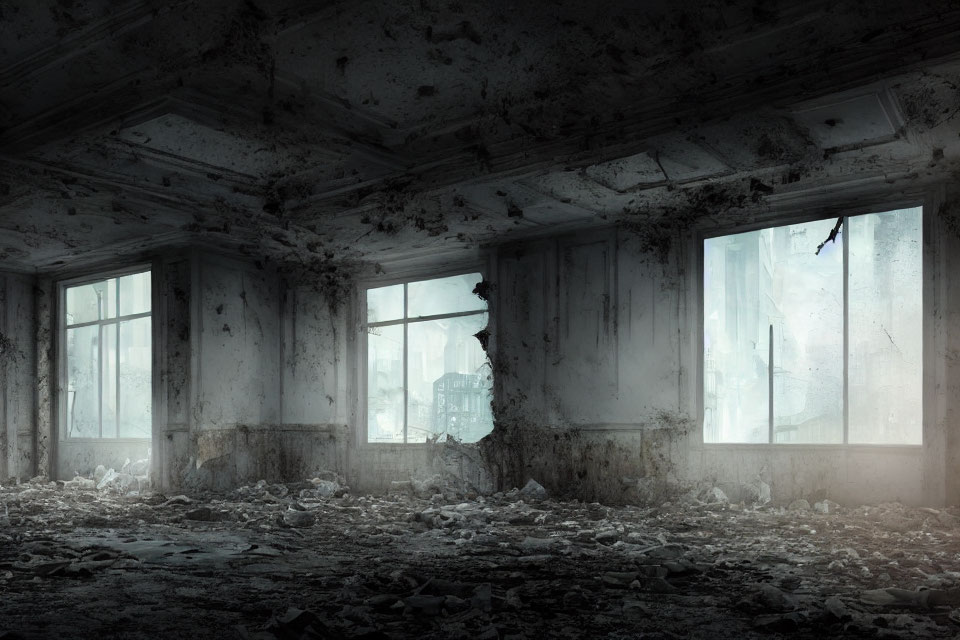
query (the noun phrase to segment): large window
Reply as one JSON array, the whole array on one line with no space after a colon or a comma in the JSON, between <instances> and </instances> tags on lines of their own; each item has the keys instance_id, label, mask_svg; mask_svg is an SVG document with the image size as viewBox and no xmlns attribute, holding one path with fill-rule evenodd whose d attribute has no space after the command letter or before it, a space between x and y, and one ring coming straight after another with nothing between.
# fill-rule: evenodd
<instances>
[{"instance_id":1,"label":"large window","mask_svg":"<svg viewBox=\"0 0 960 640\"><path fill-rule=\"evenodd\" d=\"M63 292L62 337L64 348L62 352L63 390L63 437L68 438L150 438L151 432L152 385L151 352L151 272L145 271L66 286Z\"/></svg>"},{"instance_id":2,"label":"large window","mask_svg":"<svg viewBox=\"0 0 960 640\"><path fill-rule=\"evenodd\" d=\"M709 239L704 242L704 353L703 365L704 441L721 443L781 443L922 444L922 214L920 207L770 228Z\"/></svg>"},{"instance_id":3,"label":"large window","mask_svg":"<svg viewBox=\"0 0 960 640\"><path fill-rule=\"evenodd\" d=\"M482 279L481 274L473 273L369 289L366 291L367 415L367 441L374 443L420 443L448 436L466 442L475 442L490 432L493 426L490 406L491 374L484 350L476 336L486 329L488 319L486 302L472 292Z\"/></svg>"}]
</instances>

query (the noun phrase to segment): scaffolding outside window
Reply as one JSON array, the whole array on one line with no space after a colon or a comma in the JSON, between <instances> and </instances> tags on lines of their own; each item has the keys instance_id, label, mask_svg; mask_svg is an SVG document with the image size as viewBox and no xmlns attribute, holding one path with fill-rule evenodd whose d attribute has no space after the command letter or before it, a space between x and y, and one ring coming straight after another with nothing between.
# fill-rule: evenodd
<instances>
[{"instance_id":1,"label":"scaffolding outside window","mask_svg":"<svg viewBox=\"0 0 960 640\"><path fill-rule=\"evenodd\" d=\"M63 299L62 332L63 381L64 423L62 433L64 438L147 438L151 436L152 388L151 271L143 271L65 287Z\"/></svg>"},{"instance_id":2,"label":"scaffolding outside window","mask_svg":"<svg viewBox=\"0 0 960 640\"><path fill-rule=\"evenodd\" d=\"M704 240L703 361L704 442L712 443L766 443L922 445L923 302L922 297L922 208L914 208L844 217L835 241L823 243L838 222L833 219L769 228Z\"/></svg>"},{"instance_id":3,"label":"scaffolding outside window","mask_svg":"<svg viewBox=\"0 0 960 640\"><path fill-rule=\"evenodd\" d=\"M422 443L447 437L464 442L475 442L492 431L493 423L490 405L492 376L485 352L476 335L487 328L487 303L472 292L482 278L479 272L368 289L366 293L366 332L367 374L366 388L367 442L372 443Z\"/></svg>"}]
</instances>

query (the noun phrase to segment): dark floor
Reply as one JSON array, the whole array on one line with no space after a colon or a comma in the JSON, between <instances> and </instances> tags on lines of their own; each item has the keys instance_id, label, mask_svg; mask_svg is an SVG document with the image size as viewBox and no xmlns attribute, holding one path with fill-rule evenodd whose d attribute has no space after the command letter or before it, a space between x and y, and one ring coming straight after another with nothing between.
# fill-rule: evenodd
<instances>
[{"instance_id":1,"label":"dark floor","mask_svg":"<svg viewBox=\"0 0 960 640\"><path fill-rule=\"evenodd\" d=\"M118 496L115 490L69 489L38 482L0 488L0 638L514 638L701 638L798 637L940 638L960 635L960 528L955 510L911 509L897 504L816 512L687 501L655 508L616 508L572 502L524 501L516 494L488 499L321 497L330 487L262 485L219 497Z\"/></svg>"}]
</instances>

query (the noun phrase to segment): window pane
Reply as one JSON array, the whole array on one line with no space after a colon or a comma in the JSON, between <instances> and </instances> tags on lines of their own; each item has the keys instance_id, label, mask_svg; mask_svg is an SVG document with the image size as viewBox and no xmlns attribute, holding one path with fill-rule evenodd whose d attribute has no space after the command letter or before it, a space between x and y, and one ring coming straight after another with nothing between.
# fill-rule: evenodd
<instances>
[{"instance_id":1,"label":"window pane","mask_svg":"<svg viewBox=\"0 0 960 640\"><path fill-rule=\"evenodd\" d=\"M849 306L849 442L854 443L887 444L922 444L922 217L920 208L859 216L849 218L850 261Z\"/></svg>"},{"instance_id":2,"label":"window pane","mask_svg":"<svg viewBox=\"0 0 960 640\"><path fill-rule=\"evenodd\" d=\"M431 280L408 283L408 317L416 317L460 312L486 310L487 304L472 291L482 279L481 274L475 273Z\"/></svg>"},{"instance_id":3,"label":"window pane","mask_svg":"<svg viewBox=\"0 0 960 640\"><path fill-rule=\"evenodd\" d=\"M101 311L106 311L107 295L107 287L105 281L66 288L66 322L69 325L101 320Z\"/></svg>"},{"instance_id":4,"label":"window pane","mask_svg":"<svg viewBox=\"0 0 960 640\"><path fill-rule=\"evenodd\" d=\"M144 272L119 278L120 298L120 315L130 315L149 312L151 308L151 272Z\"/></svg>"},{"instance_id":5,"label":"window pane","mask_svg":"<svg viewBox=\"0 0 960 640\"><path fill-rule=\"evenodd\" d=\"M102 330L103 344L101 352L102 362L102 386L101 390L102 396L101 406L102 418L102 437L109 438L117 437L117 359L117 327L115 323L103 325Z\"/></svg>"},{"instance_id":6,"label":"window pane","mask_svg":"<svg viewBox=\"0 0 960 640\"><path fill-rule=\"evenodd\" d=\"M367 323L369 323L403 319L403 284L367 290Z\"/></svg>"},{"instance_id":7,"label":"window pane","mask_svg":"<svg viewBox=\"0 0 960 640\"><path fill-rule=\"evenodd\" d=\"M98 340L99 326L88 326L74 329L68 329L66 351L68 360L67 373L67 423L65 431L67 437L99 437L99 396L98 371L99 347Z\"/></svg>"},{"instance_id":8,"label":"window pane","mask_svg":"<svg viewBox=\"0 0 960 640\"><path fill-rule=\"evenodd\" d=\"M106 281L105 286L104 302L105 312L104 319L110 319L115 318L117 314L117 279L110 279Z\"/></svg>"},{"instance_id":9,"label":"window pane","mask_svg":"<svg viewBox=\"0 0 960 640\"><path fill-rule=\"evenodd\" d=\"M383 327L370 327L368 334L368 442L403 442L404 401L403 378L403 324Z\"/></svg>"},{"instance_id":10,"label":"window pane","mask_svg":"<svg viewBox=\"0 0 960 640\"><path fill-rule=\"evenodd\" d=\"M152 426L151 417L152 400L151 381L152 377L151 362L151 318L145 317L120 323L120 352L119 375L120 403L119 411L120 421L119 437L133 437L150 438Z\"/></svg>"},{"instance_id":11,"label":"window pane","mask_svg":"<svg viewBox=\"0 0 960 640\"><path fill-rule=\"evenodd\" d=\"M487 326L487 313L477 315L423 322L410 323L408 329L409 346L408 355L408 442L424 442L428 436L445 434L467 442L475 442L492 431L493 426L490 405L491 377L484 350L474 335Z\"/></svg>"},{"instance_id":12,"label":"window pane","mask_svg":"<svg viewBox=\"0 0 960 640\"><path fill-rule=\"evenodd\" d=\"M767 294L771 288L772 278L768 239L762 232L756 231L706 240L704 246L704 437L706 442L765 443L769 438L769 377L768 366L770 317L773 311L772 298Z\"/></svg>"},{"instance_id":13,"label":"window pane","mask_svg":"<svg viewBox=\"0 0 960 640\"><path fill-rule=\"evenodd\" d=\"M769 297L769 315L774 326L774 442L811 443L841 443L843 439L843 261L842 236L832 243L827 243L817 256L817 246L828 237L837 220L832 219L768 229L761 232L767 239L766 255L761 257L772 265L771 288L763 294Z\"/></svg>"}]
</instances>

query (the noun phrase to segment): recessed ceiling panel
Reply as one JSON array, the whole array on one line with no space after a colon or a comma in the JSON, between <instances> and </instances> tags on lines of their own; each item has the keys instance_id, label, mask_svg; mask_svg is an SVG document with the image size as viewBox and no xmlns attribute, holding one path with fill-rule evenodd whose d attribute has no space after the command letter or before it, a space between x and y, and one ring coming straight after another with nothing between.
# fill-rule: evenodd
<instances>
[{"instance_id":1,"label":"recessed ceiling panel","mask_svg":"<svg viewBox=\"0 0 960 640\"><path fill-rule=\"evenodd\" d=\"M663 173L654 159L645 152L635 155L591 166L586 169L587 175L600 184L616 191L623 192L641 185L655 184L666 180Z\"/></svg>"},{"instance_id":2,"label":"recessed ceiling panel","mask_svg":"<svg viewBox=\"0 0 960 640\"><path fill-rule=\"evenodd\" d=\"M651 149L649 153L660 165L665 173L668 180L674 182L685 182L702 179L727 173L731 171L730 167L707 150L679 135L668 135L651 140Z\"/></svg>"},{"instance_id":3,"label":"recessed ceiling panel","mask_svg":"<svg viewBox=\"0 0 960 640\"><path fill-rule=\"evenodd\" d=\"M815 141L824 149L842 148L855 145L885 142L893 138L901 125L895 111L886 96L876 93L871 93L831 104L821 105L795 111L794 116L799 123L807 127Z\"/></svg>"}]
</instances>

